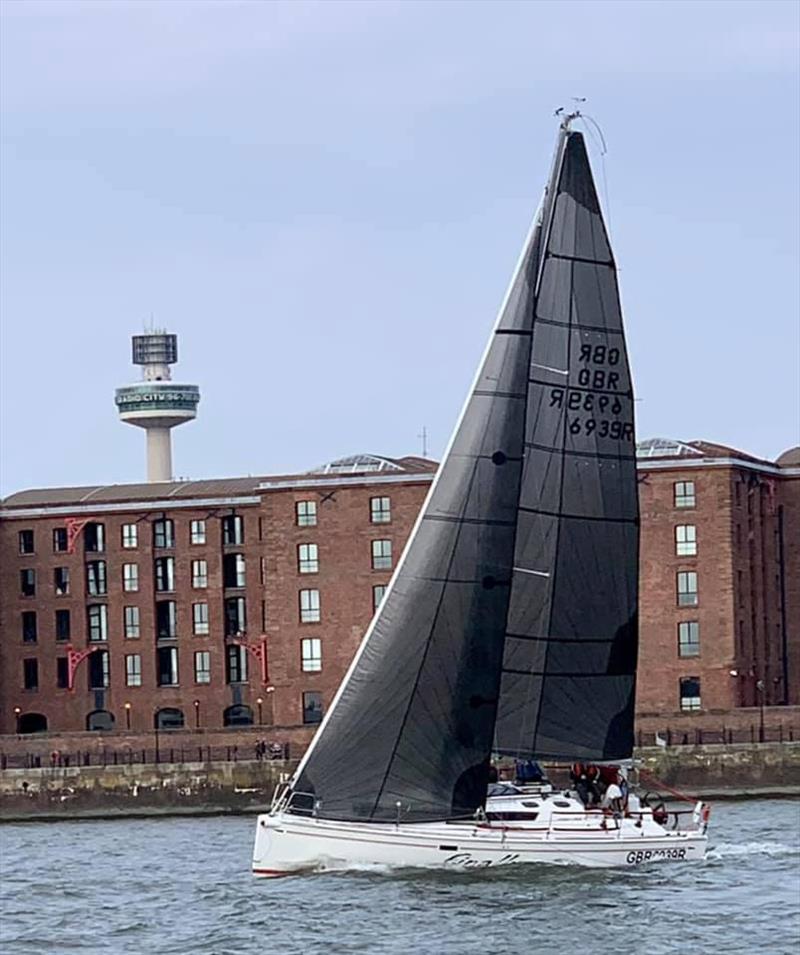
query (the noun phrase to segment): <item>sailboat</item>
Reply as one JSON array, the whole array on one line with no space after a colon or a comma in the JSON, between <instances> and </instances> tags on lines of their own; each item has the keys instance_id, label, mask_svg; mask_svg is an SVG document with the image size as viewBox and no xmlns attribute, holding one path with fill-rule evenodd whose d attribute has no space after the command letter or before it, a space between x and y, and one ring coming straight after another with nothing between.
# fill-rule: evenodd
<instances>
[{"instance_id":1,"label":"sailboat","mask_svg":"<svg viewBox=\"0 0 800 955\"><path fill-rule=\"evenodd\" d=\"M650 811L622 815L586 809L574 793L489 786L492 754L543 760L620 764L632 758L637 635L638 507L635 462L634 406L614 260L598 200L583 134L574 128L579 112L562 120L549 181L459 421L386 594L318 731L288 784L278 788L269 811L257 817L252 871L264 877L375 865L466 869L546 862L606 866L703 859L706 849L707 812L699 803L685 825L668 827Z\"/></svg>"}]
</instances>

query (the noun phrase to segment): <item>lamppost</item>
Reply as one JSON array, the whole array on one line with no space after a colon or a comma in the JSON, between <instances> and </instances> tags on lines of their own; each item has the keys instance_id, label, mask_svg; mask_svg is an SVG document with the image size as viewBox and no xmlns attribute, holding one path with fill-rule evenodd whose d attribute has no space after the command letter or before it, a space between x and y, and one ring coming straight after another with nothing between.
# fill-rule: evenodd
<instances>
[{"instance_id":1,"label":"lamppost","mask_svg":"<svg viewBox=\"0 0 800 955\"><path fill-rule=\"evenodd\" d=\"M131 728L131 702L125 702L124 704L126 723L126 728L129 732Z\"/></svg>"},{"instance_id":2,"label":"lamppost","mask_svg":"<svg viewBox=\"0 0 800 955\"><path fill-rule=\"evenodd\" d=\"M258 709L258 720L259 726L263 724L263 697L258 697L256 701Z\"/></svg>"},{"instance_id":3,"label":"lamppost","mask_svg":"<svg viewBox=\"0 0 800 955\"><path fill-rule=\"evenodd\" d=\"M20 732L20 722L21 708L18 706L14 707L15 723L15 731L18 735Z\"/></svg>"},{"instance_id":4,"label":"lamppost","mask_svg":"<svg viewBox=\"0 0 800 955\"><path fill-rule=\"evenodd\" d=\"M154 727L155 749L155 761L157 765L160 761L159 736L159 710L154 710Z\"/></svg>"},{"instance_id":5,"label":"lamppost","mask_svg":"<svg viewBox=\"0 0 800 955\"><path fill-rule=\"evenodd\" d=\"M763 743L765 740L765 685L763 679L757 679L755 683L755 687L759 695L759 742Z\"/></svg>"},{"instance_id":6,"label":"lamppost","mask_svg":"<svg viewBox=\"0 0 800 955\"><path fill-rule=\"evenodd\" d=\"M194 700L195 720L195 726L198 730L200 726L200 700Z\"/></svg>"}]
</instances>

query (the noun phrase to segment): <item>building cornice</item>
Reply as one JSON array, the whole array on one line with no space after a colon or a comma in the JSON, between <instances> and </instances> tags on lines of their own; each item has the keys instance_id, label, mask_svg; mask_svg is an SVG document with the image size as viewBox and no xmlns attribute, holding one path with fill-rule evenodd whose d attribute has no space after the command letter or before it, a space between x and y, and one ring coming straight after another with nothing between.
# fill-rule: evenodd
<instances>
[{"instance_id":1,"label":"building cornice","mask_svg":"<svg viewBox=\"0 0 800 955\"><path fill-rule=\"evenodd\" d=\"M174 499L67 505L48 505L0 509L0 519L7 519L57 516L89 515L135 511L163 511L179 509L246 506L259 504L261 499L257 496L237 496L233 497L216 497L185 499Z\"/></svg>"},{"instance_id":2,"label":"building cornice","mask_svg":"<svg viewBox=\"0 0 800 955\"><path fill-rule=\"evenodd\" d=\"M334 480L330 478L306 478L272 481L266 481L257 485L257 489L267 491L294 488L318 488L323 487L333 489L343 486L348 486L380 484L415 483L431 483L436 473L422 471L417 473L399 474L395 473L377 474L365 474L360 476L344 477Z\"/></svg>"},{"instance_id":3,"label":"building cornice","mask_svg":"<svg viewBox=\"0 0 800 955\"><path fill-rule=\"evenodd\" d=\"M636 464L638 471L659 470L680 470L710 468L724 468L755 471L777 477L800 477L800 468L791 467L787 468L739 458L687 458L653 459L638 458Z\"/></svg>"}]
</instances>

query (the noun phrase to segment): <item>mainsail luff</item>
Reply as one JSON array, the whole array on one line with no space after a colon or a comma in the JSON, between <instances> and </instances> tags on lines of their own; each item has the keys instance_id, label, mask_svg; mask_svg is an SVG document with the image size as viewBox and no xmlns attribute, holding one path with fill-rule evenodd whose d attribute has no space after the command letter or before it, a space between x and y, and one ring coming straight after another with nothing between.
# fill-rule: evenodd
<instances>
[{"instance_id":1,"label":"mainsail luff","mask_svg":"<svg viewBox=\"0 0 800 955\"><path fill-rule=\"evenodd\" d=\"M629 757L633 747L633 709L637 648L638 501L636 485L633 400L614 263L581 134L569 132L555 192L552 221L535 296L524 471L520 494L516 554L496 730L496 748L500 753L545 758L610 760Z\"/></svg>"}]
</instances>

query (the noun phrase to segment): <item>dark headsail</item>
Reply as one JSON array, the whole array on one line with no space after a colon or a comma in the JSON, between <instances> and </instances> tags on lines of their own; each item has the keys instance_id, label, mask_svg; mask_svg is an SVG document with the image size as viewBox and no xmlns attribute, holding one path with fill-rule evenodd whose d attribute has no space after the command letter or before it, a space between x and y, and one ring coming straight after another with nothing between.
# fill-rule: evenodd
<instances>
[{"instance_id":1,"label":"dark headsail","mask_svg":"<svg viewBox=\"0 0 800 955\"><path fill-rule=\"evenodd\" d=\"M637 519L631 392L613 263L581 135L562 128L545 206L529 237L470 396L428 498L381 607L328 714L291 783L294 794L308 794L322 818L380 821L421 821L470 814L485 801L490 753L495 742L506 752L550 755L623 756L629 751L636 647L636 571Z\"/></svg>"},{"instance_id":2,"label":"dark headsail","mask_svg":"<svg viewBox=\"0 0 800 955\"><path fill-rule=\"evenodd\" d=\"M293 786L294 791L314 793L319 816L341 819L388 820L406 820L440 819L473 813L485 800L490 752L492 748L510 589L523 454L525 418L530 360L533 292L538 270L541 227L538 223L532 229L476 381L428 499L382 605L332 709L314 742Z\"/></svg>"},{"instance_id":3,"label":"dark headsail","mask_svg":"<svg viewBox=\"0 0 800 955\"><path fill-rule=\"evenodd\" d=\"M633 715L637 644L638 514L632 392L614 263L581 134L572 132L567 137L557 183L552 219L546 235L541 278L535 296L532 357L514 572L496 734L498 750L508 754L558 758L614 759L630 757L633 746Z\"/></svg>"}]
</instances>

